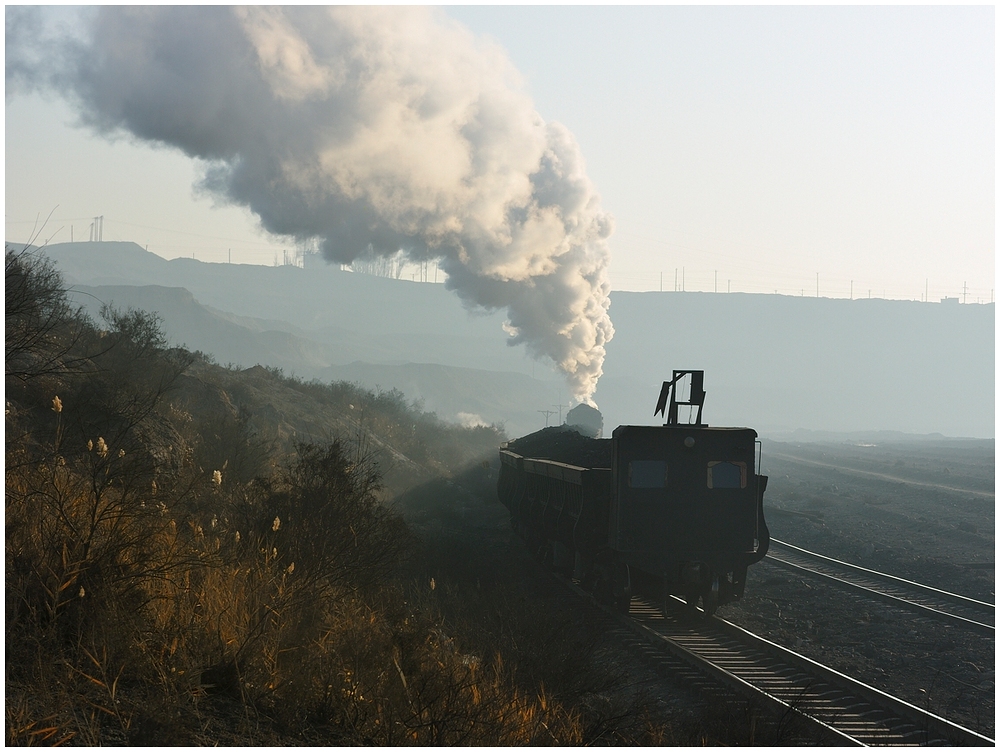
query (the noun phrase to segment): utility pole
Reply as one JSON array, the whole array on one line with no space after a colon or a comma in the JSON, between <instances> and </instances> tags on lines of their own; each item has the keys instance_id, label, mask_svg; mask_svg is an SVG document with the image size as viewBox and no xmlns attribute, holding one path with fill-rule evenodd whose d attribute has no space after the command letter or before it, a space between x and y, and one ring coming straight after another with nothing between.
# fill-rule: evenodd
<instances>
[{"instance_id":1,"label":"utility pole","mask_svg":"<svg viewBox=\"0 0 1000 752\"><path fill-rule=\"evenodd\" d=\"M559 425L562 425L563 420L562 417L562 411L564 407L568 407L568 405L566 406L565 406L561 404L557 405L553 405L553 407L557 407L559 412Z\"/></svg>"},{"instance_id":2,"label":"utility pole","mask_svg":"<svg viewBox=\"0 0 1000 752\"><path fill-rule=\"evenodd\" d=\"M549 427L549 417L556 412L553 410L538 410L538 412L543 413L546 419L545 427Z\"/></svg>"}]
</instances>

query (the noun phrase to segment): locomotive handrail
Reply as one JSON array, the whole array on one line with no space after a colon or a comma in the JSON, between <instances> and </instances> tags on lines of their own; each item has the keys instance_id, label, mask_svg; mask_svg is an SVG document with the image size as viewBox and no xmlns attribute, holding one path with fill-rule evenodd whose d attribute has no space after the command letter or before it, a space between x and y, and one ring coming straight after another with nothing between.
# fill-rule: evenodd
<instances>
[{"instance_id":1,"label":"locomotive handrail","mask_svg":"<svg viewBox=\"0 0 1000 752\"><path fill-rule=\"evenodd\" d=\"M582 475L589 469L546 460L530 459L524 458L524 470L532 474L553 478L577 485L582 485Z\"/></svg>"},{"instance_id":2,"label":"locomotive handrail","mask_svg":"<svg viewBox=\"0 0 1000 752\"><path fill-rule=\"evenodd\" d=\"M501 463L511 465L516 467L519 460L523 460L523 456L515 453L505 448L506 444L500 446L500 453L499 451Z\"/></svg>"},{"instance_id":3,"label":"locomotive handrail","mask_svg":"<svg viewBox=\"0 0 1000 752\"><path fill-rule=\"evenodd\" d=\"M595 468L585 467L543 458L528 458L506 449L500 449L501 462L515 466L521 461L523 471L531 473L561 479L578 485L582 484L582 475L590 470L603 471L610 471L612 468Z\"/></svg>"}]
</instances>

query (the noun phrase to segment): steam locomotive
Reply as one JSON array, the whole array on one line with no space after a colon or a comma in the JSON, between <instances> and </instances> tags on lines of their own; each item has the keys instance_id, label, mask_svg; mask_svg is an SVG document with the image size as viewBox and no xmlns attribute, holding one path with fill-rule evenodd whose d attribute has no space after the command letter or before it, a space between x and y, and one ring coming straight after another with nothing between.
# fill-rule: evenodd
<instances>
[{"instance_id":1,"label":"steam locomotive","mask_svg":"<svg viewBox=\"0 0 1000 752\"><path fill-rule=\"evenodd\" d=\"M627 613L634 579L640 571L663 583L664 601L679 595L691 610L710 615L721 605L741 598L749 566L766 556L770 536L763 514L763 498L768 478L758 474L761 447L754 429L710 427L702 422L704 371L673 371L673 379L663 384L654 415L666 415L663 426L618 426L610 439L598 438L602 431L567 425L549 428L501 445L498 496L510 512L512 527L539 559L570 574L600 599ZM687 407L686 422L679 421L680 409ZM682 387L686 387L686 399L678 397Z\"/></svg>"}]
</instances>

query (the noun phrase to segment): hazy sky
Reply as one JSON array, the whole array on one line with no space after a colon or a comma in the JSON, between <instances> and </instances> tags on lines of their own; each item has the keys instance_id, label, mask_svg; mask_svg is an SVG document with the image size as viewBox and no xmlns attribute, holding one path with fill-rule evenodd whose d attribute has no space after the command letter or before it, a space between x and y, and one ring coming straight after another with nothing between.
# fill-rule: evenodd
<instances>
[{"instance_id":1,"label":"hazy sky","mask_svg":"<svg viewBox=\"0 0 1000 752\"><path fill-rule=\"evenodd\" d=\"M990 7L633 7L453 7L446 13L505 48L543 120L561 122L576 136L604 208L615 217L610 273L613 289L652 290L674 288L675 269L688 290L805 293L832 296L875 296L920 299L927 283L931 300L961 294L966 283L970 302L991 300L995 270L994 8ZM6 105L6 239L26 241L37 218L53 212L40 240L87 240L92 216L104 215L104 240L132 240L165 257L190 256L207 260L271 264L291 243L261 235L249 210L219 206L193 189L203 166L172 150L121 139L112 143L75 125L76 114L54 95L8 95Z\"/></svg>"}]
</instances>

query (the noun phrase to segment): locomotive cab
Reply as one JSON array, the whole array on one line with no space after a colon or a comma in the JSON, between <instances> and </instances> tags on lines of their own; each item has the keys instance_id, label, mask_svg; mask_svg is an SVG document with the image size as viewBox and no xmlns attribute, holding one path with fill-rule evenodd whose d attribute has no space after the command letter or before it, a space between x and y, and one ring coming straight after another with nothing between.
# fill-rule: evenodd
<instances>
[{"instance_id":1,"label":"locomotive cab","mask_svg":"<svg viewBox=\"0 0 1000 752\"><path fill-rule=\"evenodd\" d=\"M755 454L757 433L751 429L668 424L663 426L619 426L612 435L612 498L608 540L617 560L630 567L662 575L667 595L681 595L694 607L700 597L706 613L742 595L748 566L766 554L767 533L759 507L766 479L756 474Z\"/></svg>"}]
</instances>

